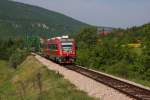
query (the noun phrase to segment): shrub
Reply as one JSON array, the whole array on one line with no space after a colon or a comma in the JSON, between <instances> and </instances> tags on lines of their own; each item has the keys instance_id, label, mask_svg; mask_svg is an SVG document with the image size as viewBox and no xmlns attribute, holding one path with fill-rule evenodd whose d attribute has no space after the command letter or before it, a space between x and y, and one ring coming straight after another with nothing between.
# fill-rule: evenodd
<instances>
[{"instance_id":1,"label":"shrub","mask_svg":"<svg viewBox=\"0 0 150 100\"><path fill-rule=\"evenodd\" d=\"M14 68L16 69L17 68L17 64L18 65L25 59L28 54L28 52L24 50L18 50L20 49L17 50L13 53L9 59L9 65Z\"/></svg>"},{"instance_id":2,"label":"shrub","mask_svg":"<svg viewBox=\"0 0 150 100\"><path fill-rule=\"evenodd\" d=\"M129 77L130 73L131 74L130 70L130 66L128 64L127 65L125 61L121 61L112 66L109 66L105 68L108 73L111 73L125 78Z\"/></svg>"}]
</instances>

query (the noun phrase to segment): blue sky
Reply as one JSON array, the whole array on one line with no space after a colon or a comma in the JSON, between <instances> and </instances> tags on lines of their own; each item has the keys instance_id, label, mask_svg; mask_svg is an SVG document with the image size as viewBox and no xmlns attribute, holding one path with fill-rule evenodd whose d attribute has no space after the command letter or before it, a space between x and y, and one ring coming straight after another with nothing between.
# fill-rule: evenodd
<instances>
[{"instance_id":1,"label":"blue sky","mask_svg":"<svg viewBox=\"0 0 150 100\"><path fill-rule=\"evenodd\" d=\"M13 0L16 1L25 3L39 6L44 8L62 13L76 19L89 24L101 26L120 27L125 28L133 26L137 26L150 22L150 0Z\"/></svg>"}]
</instances>

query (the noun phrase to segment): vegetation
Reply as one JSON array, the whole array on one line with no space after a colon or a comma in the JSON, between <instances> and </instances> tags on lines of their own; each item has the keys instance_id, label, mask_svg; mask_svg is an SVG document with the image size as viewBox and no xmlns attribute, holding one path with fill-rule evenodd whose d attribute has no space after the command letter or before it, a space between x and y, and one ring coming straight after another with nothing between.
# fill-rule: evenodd
<instances>
[{"instance_id":1,"label":"vegetation","mask_svg":"<svg viewBox=\"0 0 150 100\"><path fill-rule=\"evenodd\" d=\"M6 41L0 40L0 59L7 60L9 60L9 56L10 58L11 54L13 54L13 53L16 49L17 48L21 47L21 43L22 45L21 41L16 40L16 41L11 40L13 39L9 39Z\"/></svg>"},{"instance_id":2,"label":"vegetation","mask_svg":"<svg viewBox=\"0 0 150 100\"><path fill-rule=\"evenodd\" d=\"M6 39L15 37L16 38L24 37L26 33L37 34L37 35L48 36L55 36L65 34L72 34L78 32L80 29L81 28L85 26L89 26L87 24L80 22L74 19L59 13L54 12L49 10L38 7L28 5L8 0L0 0L0 35L1 35L0 39Z\"/></svg>"},{"instance_id":3,"label":"vegetation","mask_svg":"<svg viewBox=\"0 0 150 100\"><path fill-rule=\"evenodd\" d=\"M0 59L3 60L8 61L10 66L10 67L17 68L17 64L18 66L26 57L29 53L28 54L28 50L22 49L24 48L23 44L25 43L21 40L17 40L17 39L15 40L10 39L6 40L0 40Z\"/></svg>"},{"instance_id":4,"label":"vegetation","mask_svg":"<svg viewBox=\"0 0 150 100\"><path fill-rule=\"evenodd\" d=\"M28 55L29 53L25 50L17 50L10 56L9 61L10 66L16 69L18 65L22 63Z\"/></svg>"},{"instance_id":5,"label":"vegetation","mask_svg":"<svg viewBox=\"0 0 150 100\"><path fill-rule=\"evenodd\" d=\"M25 59L29 53L28 50L27 45L25 40L27 36L32 36L32 35L36 36L40 35L50 37L67 33L74 33L78 31L82 26L88 26L83 23L68 17L64 15L41 8L37 7L10 1L6 0L0 0L0 34L1 35L0 40L0 99L5 100L38 100L36 99L43 100L60 100L58 99L65 100L67 99L72 100L92 100L95 98L88 97L84 92L76 90L75 87L66 80L58 73L58 74L49 70L38 62L34 57L28 57L26 61ZM30 45L29 46L32 46L32 42ZM34 42L36 41L31 41Z\"/></svg>"},{"instance_id":6,"label":"vegetation","mask_svg":"<svg viewBox=\"0 0 150 100\"><path fill-rule=\"evenodd\" d=\"M0 72L1 76L0 81L0 98L3 100L46 100L70 100L94 100L94 98L88 97L86 93L82 92L83 91L76 90L76 88L66 80L60 74L49 70L39 62L32 56L29 56L18 68L17 70L11 69L8 66L7 62L1 60L0 63Z\"/></svg>"},{"instance_id":7,"label":"vegetation","mask_svg":"<svg viewBox=\"0 0 150 100\"><path fill-rule=\"evenodd\" d=\"M18 100L18 98L22 100L60 100L92 100L95 98L88 97L84 92L76 90L75 87L66 80L58 73L49 70L38 62L33 56L30 56L26 59L29 53L27 46L32 47L34 43L37 47L38 41L36 41L38 35L50 37L60 35L67 33L74 33L78 32L80 28L88 25L81 22L75 20L64 15L41 8L24 4L6 0L1 0L0 3L0 42L0 99L5 100ZM97 34L97 28L93 27L89 27L82 30L75 36L78 46L77 54L78 54L76 63L85 66L89 68L95 69L121 77L138 82L145 85L150 86L150 23L149 23L142 26L129 28L125 30L123 29L115 29L113 32L106 36L101 36ZM131 43L135 43L141 44L141 47L133 48L127 45ZM26 36L25 40L28 36L34 37L33 40L28 37L27 45L22 37Z\"/></svg>"},{"instance_id":8,"label":"vegetation","mask_svg":"<svg viewBox=\"0 0 150 100\"><path fill-rule=\"evenodd\" d=\"M0 3L0 41L0 99L14 100L18 100L18 98L24 100L38 100L36 99L45 100L64 100L68 99L83 100L90 100L94 98L87 97L85 93L76 90L74 86L67 81L58 73L57 74L53 72L48 70L31 56L25 59L29 53L28 50L32 48L24 48L28 45L30 47L37 44L40 41L36 41L37 35L45 36L50 37L60 35L67 33L74 33L78 32L81 27L89 26L81 22L75 20L64 15L41 8L11 1L5 0L1 0ZM134 81L145 85L150 86L150 23L149 23L139 27L134 27L126 29L114 29L114 31L107 36L97 35L97 28L93 27L89 27L81 30L75 37L78 45L77 55L77 64L85 66L89 68L95 69ZM34 37L32 41L29 37L26 45L25 41L21 38L25 36L27 40L27 35L33 37ZM131 44L129 47L129 43L136 44L141 44L141 47L136 48L132 48ZM28 42L30 40L30 45Z\"/></svg>"},{"instance_id":9,"label":"vegetation","mask_svg":"<svg viewBox=\"0 0 150 100\"><path fill-rule=\"evenodd\" d=\"M134 27L126 30L120 29L115 29L113 32L106 36L98 35L96 29L92 27L86 28L80 31L80 32L76 37L76 41L78 41L78 48L77 55L78 53L77 60L77 64L78 64L91 68L99 70L121 77L138 82L145 85L150 86L150 37L149 39L150 33L150 24L147 24L140 27ZM127 45L130 43L138 43L142 44L142 46L137 48L132 48Z\"/></svg>"}]
</instances>

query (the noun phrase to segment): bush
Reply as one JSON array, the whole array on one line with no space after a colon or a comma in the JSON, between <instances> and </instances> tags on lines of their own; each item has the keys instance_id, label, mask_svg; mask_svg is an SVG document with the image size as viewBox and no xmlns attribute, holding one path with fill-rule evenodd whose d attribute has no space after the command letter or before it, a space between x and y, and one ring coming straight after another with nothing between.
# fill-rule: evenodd
<instances>
[{"instance_id":1,"label":"bush","mask_svg":"<svg viewBox=\"0 0 150 100\"><path fill-rule=\"evenodd\" d=\"M96 44L98 37L97 33L96 35L97 29L94 27L87 27L89 28L84 28L84 29L80 31L76 38L77 42L80 43L78 42L83 42L90 47Z\"/></svg>"},{"instance_id":2,"label":"bush","mask_svg":"<svg viewBox=\"0 0 150 100\"><path fill-rule=\"evenodd\" d=\"M9 65L12 67L16 69L19 64L24 60L29 53L27 51L23 50L16 50L11 56L9 60Z\"/></svg>"},{"instance_id":3,"label":"bush","mask_svg":"<svg viewBox=\"0 0 150 100\"><path fill-rule=\"evenodd\" d=\"M23 40L22 39L18 40L17 39L13 40L11 38L7 40L0 40L0 59L7 60L9 60L10 56L14 53L14 50L15 52L17 48L22 48L23 46L23 41L22 43Z\"/></svg>"},{"instance_id":4,"label":"bush","mask_svg":"<svg viewBox=\"0 0 150 100\"><path fill-rule=\"evenodd\" d=\"M89 66L89 61L90 57L87 53L90 51L87 49L81 49L77 51L77 55L78 54L76 63L80 64L78 65Z\"/></svg>"},{"instance_id":5,"label":"bush","mask_svg":"<svg viewBox=\"0 0 150 100\"><path fill-rule=\"evenodd\" d=\"M129 77L129 76L131 73L130 67L132 66L129 66L125 61L121 61L112 66L109 66L105 68L106 72L120 76L125 78Z\"/></svg>"}]
</instances>

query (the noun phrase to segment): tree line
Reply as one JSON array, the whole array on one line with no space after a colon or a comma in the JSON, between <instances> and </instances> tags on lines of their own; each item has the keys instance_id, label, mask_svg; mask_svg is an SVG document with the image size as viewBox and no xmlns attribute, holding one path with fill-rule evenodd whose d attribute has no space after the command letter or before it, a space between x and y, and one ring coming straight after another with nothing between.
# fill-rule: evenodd
<instances>
[{"instance_id":1,"label":"tree line","mask_svg":"<svg viewBox=\"0 0 150 100\"><path fill-rule=\"evenodd\" d=\"M139 81L139 80L146 81L150 82L150 37L149 39L150 33L150 24L147 24L141 27L135 27L128 29L125 30L121 29L116 29L106 36L104 36L97 34L97 29L94 27L89 27L82 30L75 36L78 45L77 56L77 61L76 63L80 65L99 70L116 75L122 77ZM127 44L132 43L136 43L139 42L142 46L139 48L131 48L127 46Z\"/></svg>"}]
</instances>

